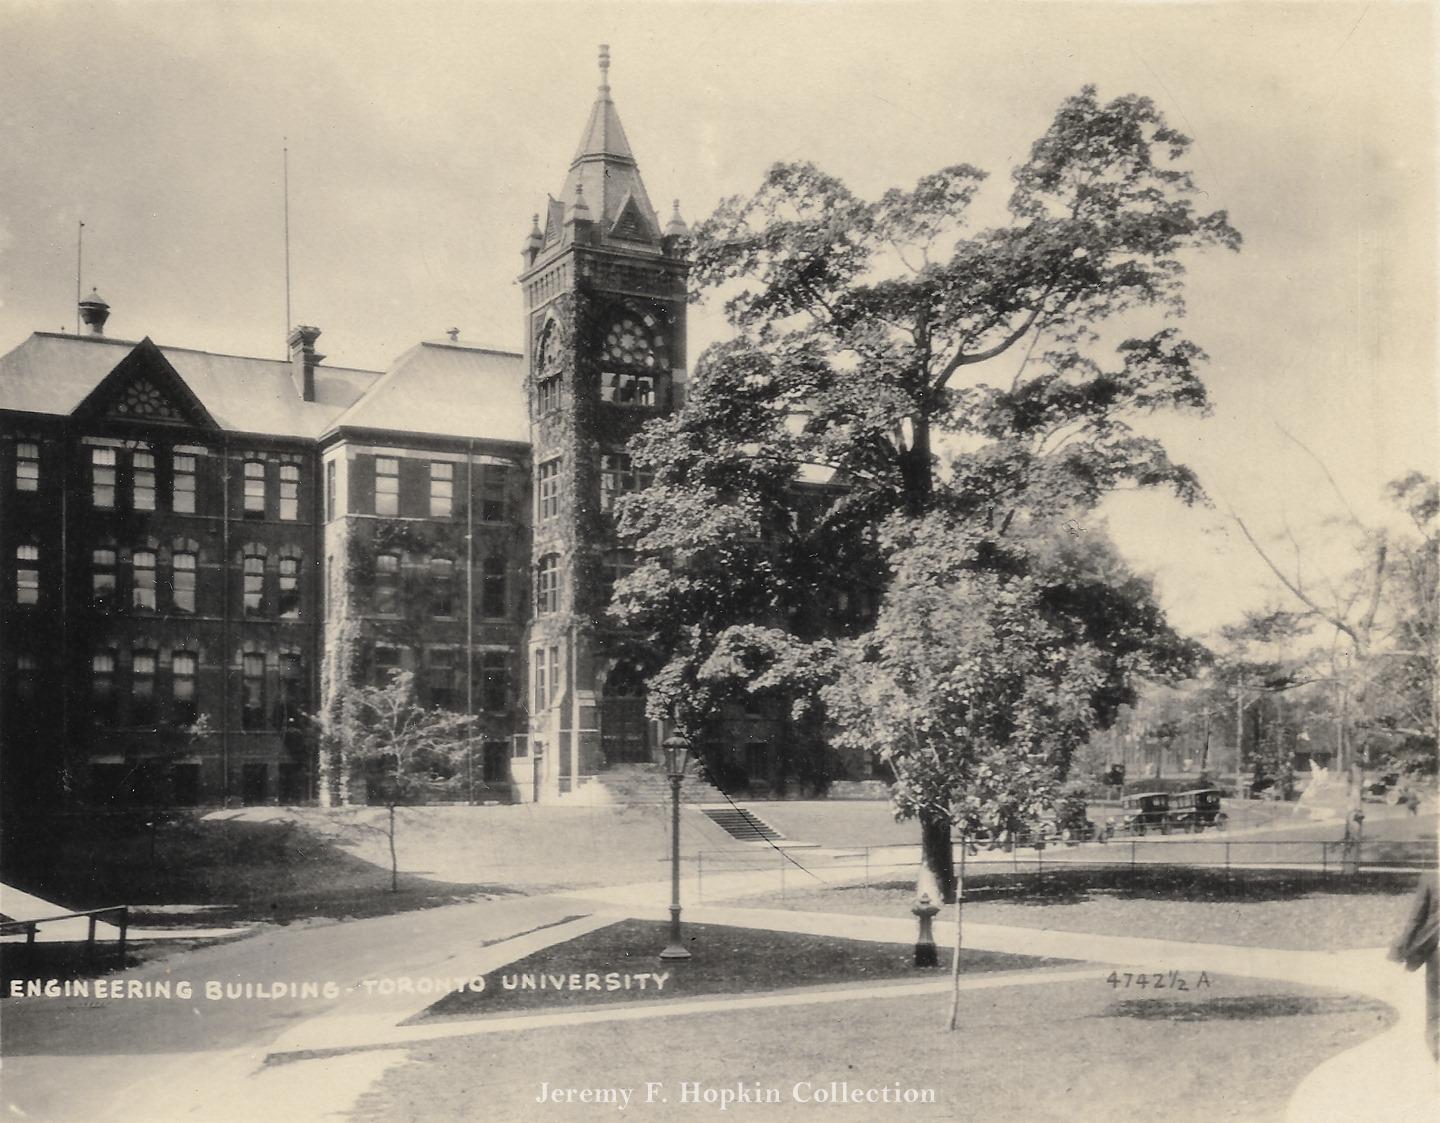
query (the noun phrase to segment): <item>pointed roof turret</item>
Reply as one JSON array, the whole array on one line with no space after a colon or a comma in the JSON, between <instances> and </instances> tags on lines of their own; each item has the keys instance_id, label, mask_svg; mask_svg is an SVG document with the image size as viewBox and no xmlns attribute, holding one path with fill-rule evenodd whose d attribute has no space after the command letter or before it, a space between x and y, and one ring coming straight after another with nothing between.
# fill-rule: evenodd
<instances>
[{"instance_id":1,"label":"pointed roof turret","mask_svg":"<svg viewBox=\"0 0 1440 1123\"><path fill-rule=\"evenodd\" d=\"M582 196L587 206L603 240L622 242L632 247L649 245L659 250L661 231L612 97L609 82L610 55L608 45L601 45L599 55L600 85L577 150L558 198L569 201Z\"/></svg>"},{"instance_id":2,"label":"pointed roof turret","mask_svg":"<svg viewBox=\"0 0 1440 1123\"><path fill-rule=\"evenodd\" d=\"M610 58L608 45L602 44L599 49L600 82L596 99L572 164L590 157L607 157L634 163L634 157L610 94L609 77Z\"/></svg>"}]
</instances>

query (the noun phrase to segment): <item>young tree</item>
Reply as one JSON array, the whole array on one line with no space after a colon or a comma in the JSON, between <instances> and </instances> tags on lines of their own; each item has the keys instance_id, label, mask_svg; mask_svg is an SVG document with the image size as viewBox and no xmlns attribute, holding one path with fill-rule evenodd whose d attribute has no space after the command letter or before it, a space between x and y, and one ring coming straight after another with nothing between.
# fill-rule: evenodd
<instances>
[{"instance_id":1,"label":"young tree","mask_svg":"<svg viewBox=\"0 0 1440 1123\"><path fill-rule=\"evenodd\" d=\"M1185 159L1189 144L1144 97L1125 96L1103 104L1089 86L1067 101L1014 174L1006 223L973 230L968 213L985 175L967 164L949 166L869 203L811 164L776 164L753 197L727 199L696 232L694 274L701 285L721 290L738 337L701 355L686 408L642 433L631 453L656 475L656 486L623 504L620 529L636 541L647 563L617 589L616 614L647 638L662 664L651 686L655 710L707 697L711 656L734 642L733 628L745 627L752 674L779 676L813 697L827 682L821 650L790 622L803 614L803 587L849 571L881 576L900 536L879 534L892 517L918 524L938 513L966 531L956 548L980 571L1001 563L993 544L1009 534L1022 508L1057 525L1089 510L1119 486L1166 486L1188 502L1200 495L1194 476L1129 422L1151 410L1208 408L1198 369L1204 355L1172 325L1101 354L1101 331L1114 334L1147 309L1173 318L1183 313L1183 254L1209 246L1239 247L1224 212L1201 213ZM937 804L916 801L928 861L947 884L950 821ZM819 470L831 479L808 523L788 518L797 480ZM782 541L774 554L761 549L767 528Z\"/></svg>"},{"instance_id":2,"label":"young tree","mask_svg":"<svg viewBox=\"0 0 1440 1123\"><path fill-rule=\"evenodd\" d=\"M454 773L456 760L466 752L472 716L422 707L416 697L412 672L396 670L384 686L354 685L346 686L318 718L323 750L346 770L365 771L387 809L387 835L391 864L391 891L398 891L398 861L396 849L396 808L414 802L425 782L448 779Z\"/></svg>"}]
</instances>

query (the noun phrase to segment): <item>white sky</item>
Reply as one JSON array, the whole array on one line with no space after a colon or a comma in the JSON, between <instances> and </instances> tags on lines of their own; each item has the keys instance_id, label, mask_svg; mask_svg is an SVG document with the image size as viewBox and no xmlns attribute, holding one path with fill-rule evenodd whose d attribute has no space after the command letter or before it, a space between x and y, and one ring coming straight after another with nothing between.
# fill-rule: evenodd
<instances>
[{"instance_id":1,"label":"white sky","mask_svg":"<svg viewBox=\"0 0 1440 1123\"><path fill-rule=\"evenodd\" d=\"M1194 141L1198 181L1246 237L1241 255L1215 254L1192 263L1188 333L1209 352L1215 417L1159 428L1212 491L1273 534L1284 524L1311 525L1337 509L1315 464L1277 429L1282 424L1323 457L1361 513L1375 514L1382 482L1411 467L1436 470L1434 8L1427 4L1162 4L682 3L650 4L0 3L0 352L37 330L73 329L76 221L86 221L84 280L111 302L110 334L217 351L279 356L285 348L280 146L289 137L294 321L320 325L330 362L380 368L416 340L458 325L468 338L519 347L519 246L547 192L558 191L594 94L596 44L611 44L613 91L652 198L662 216L675 196L693 224L724 195L752 190L773 160L810 158L867 197L959 160L990 170L997 203L1017 162L1065 96L1094 81L1103 97L1144 92ZM1188 511L1157 495L1114 503L1110 524L1136 563L1153 572L1177 624L1202 630L1266 599L1264 571L1216 511ZM692 359L725 328L712 309L692 310Z\"/></svg>"}]
</instances>

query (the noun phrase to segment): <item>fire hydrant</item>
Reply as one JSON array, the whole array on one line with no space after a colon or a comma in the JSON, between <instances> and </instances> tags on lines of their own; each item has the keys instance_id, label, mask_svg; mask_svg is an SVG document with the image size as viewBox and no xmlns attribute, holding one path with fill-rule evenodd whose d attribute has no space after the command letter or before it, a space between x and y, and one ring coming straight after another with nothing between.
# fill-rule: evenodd
<instances>
[{"instance_id":1,"label":"fire hydrant","mask_svg":"<svg viewBox=\"0 0 1440 1123\"><path fill-rule=\"evenodd\" d=\"M941 911L939 906L933 904L928 893L923 893L912 908L912 912L919 920L919 930L914 951L914 966L919 967L935 967L939 966L938 955L933 932L933 918Z\"/></svg>"}]
</instances>

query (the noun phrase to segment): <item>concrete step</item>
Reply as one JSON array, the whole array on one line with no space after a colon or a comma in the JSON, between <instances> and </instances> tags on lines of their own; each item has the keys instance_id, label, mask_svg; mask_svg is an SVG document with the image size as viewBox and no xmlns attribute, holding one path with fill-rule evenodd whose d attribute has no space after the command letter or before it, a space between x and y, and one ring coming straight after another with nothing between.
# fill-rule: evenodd
<instances>
[{"instance_id":1,"label":"concrete step","mask_svg":"<svg viewBox=\"0 0 1440 1123\"><path fill-rule=\"evenodd\" d=\"M708 818L734 838L743 842L772 842L785 839L781 833L745 808L737 807L707 807L700 809Z\"/></svg>"}]
</instances>

